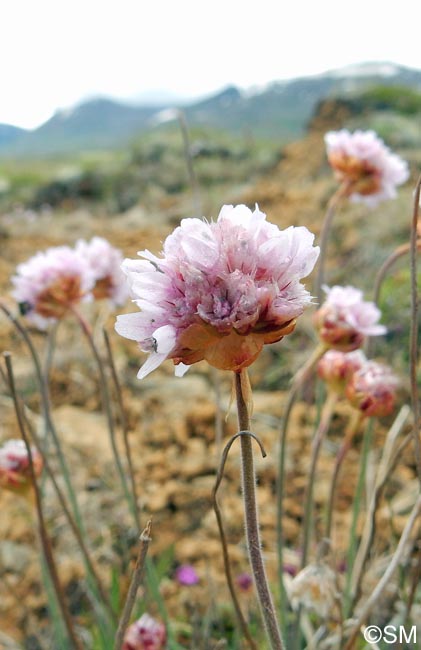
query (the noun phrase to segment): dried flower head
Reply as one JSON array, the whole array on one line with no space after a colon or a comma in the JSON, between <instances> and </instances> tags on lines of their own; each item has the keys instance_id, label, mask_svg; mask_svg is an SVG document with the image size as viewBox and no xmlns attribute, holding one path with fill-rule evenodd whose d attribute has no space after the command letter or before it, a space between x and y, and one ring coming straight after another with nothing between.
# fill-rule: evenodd
<instances>
[{"instance_id":1,"label":"dried flower head","mask_svg":"<svg viewBox=\"0 0 421 650\"><path fill-rule=\"evenodd\" d=\"M48 248L45 252L39 252L24 263L18 265L16 273L11 280L14 287L12 294L19 304L20 309L34 325L41 329L45 329L49 324L65 316L70 309L81 301L90 299L90 293L95 282L93 275L88 263L73 249L67 246Z\"/></svg>"},{"instance_id":2,"label":"dried flower head","mask_svg":"<svg viewBox=\"0 0 421 650\"><path fill-rule=\"evenodd\" d=\"M175 574L176 579L179 584L187 586L191 586L199 583L199 577L195 569L192 565L185 564L181 565L176 569Z\"/></svg>"},{"instance_id":3,"label":"dried flower head","mask_svg":"<svg viewBox=\"0 0 421 650\"><path fill-rule=\"evenodd\" d=\"M380 311L373 302L363 301L363 292L351 286L335 286L331 288L324 287L326 294L326 300L314 315L314 323L320 338L326 345L335 349L346 352L360 348L366 337L381 335L386 332L385 326L378 324L381 315Z\"/></svg>"},{"instance_id":4,"label":"dried flower head","mask_svg":"<svg viewBox=\"0 0 421 650\"><path fill-rule=\"evenodd\" d=\"M81 240L78 241L75 248L77 253L88 262L94 278L95 282L92 292L95 299L108 299L116 305L120 305L124 304L128 297L128 289L125 277L121 269L123 258L121 251L111 245L105 238L95 237L88 242Z\"/></svg>"},{"instance_id":5,"label":"dried flower head","mask_svg":"<svg viewBox=\"0 0 421 650\"><path fill-rule=\"evenodd\" d=\"M166 643L166 630L164 625L153 618L145 612L138 621L129 626L125 634L122 650L164 650Z\"/></svg>"},{"instance_id":6,"label":"dried flower head","mask_svg":"<svg viewBox=\"0 0 421 650\"><path fill-rule=\"evenodd\" d=\"M367 361L360 370L353 374L346 388L346 396L354 407L358 409L366 416L375 416L380 417L388 415L393 411L397 397L397 390L400 384L400 381L389 367L374 361Z\"/></svg>"},{"instance_id":7,"label":"dried flower head","mask_svg":"<svg viewBox=\"0 0 421 650\"><path fill-rule=\"evenodd\" d=\"M325 353L318 363L317 371L319 376L334 390L341 393L345 388L347 382L354 372L360 369L367 361L364 353L360 350L356 350L347 353L331 349Z\"/></svg>"},{"instance_id":8,"label":"dried flower head","mask_svg":"<svg viewBox=\"0 0 421 650\"><path fill-rule=\"evenodd\" d=\"M21 494L26 493L32 484L29 459L27 449L23 440L17 439L12 439L5 442L0 449L0 486L13 492ZM35 447L31 447L31 452L35 475L38 476L42 473L43 464L41 456Z\"/></svg>"},{"instance_id":9,"label":"dried flower head","mask_svg":"<svg viewBox=\"0 0 421 650\"><path fill-rule=\"evenodd\" d=\"M179 227L166 239L162 257L156 257L146 250L138 254L145 260L126 260L123 267L127 274L134 301L142 311L117 317L116 331L123 336L138 341L142 350L151 354L137 376L142 378L161 364L168 357L178 366L175 374L182 375L189 365L204 359L217 368L238 371L250 365L258 356L264 345L278 341L294 329L297 318L311 301L311 297L299 281L311 272L319 254L319 249L313 246L314 236L304 227L290 227L283 231L266 221L266 216L256 208L253 213L244 205L223 207L216 222L209 223L199 219L184 219Z\"/></svg>"},{"instance_id":10,"label":"dried flower head","mask_svg":"<svg viewBox=\"0 0 421 650\"><path fill-rule=\"evenodd\" d=\"M321 562L308 565L295 576L290 583L288 589L290 599L292 607L296 610L301 606L308 610L313 612L323 619L327 619L332 618L332 613L335 607L337 600L337 589L335 575L334 571L324 562Z\"/></svg>"},{"instance_id":11,"label":"dried flower head","mask_svg":"<svg viewBox=\"0 0 421 650\"><path fill-rule=\"evenodd\" d=\"M358 130L352 133L344 129L336 132L328 132L325 136L328 159L338 180L346 186L348 195L352 201L363 202L372 207L376 206L380 201L396 197L396 186L400 185L408 179L409 172L407 163L389 149L374 131L364 131Z\"/></svg>"}]
</instances>

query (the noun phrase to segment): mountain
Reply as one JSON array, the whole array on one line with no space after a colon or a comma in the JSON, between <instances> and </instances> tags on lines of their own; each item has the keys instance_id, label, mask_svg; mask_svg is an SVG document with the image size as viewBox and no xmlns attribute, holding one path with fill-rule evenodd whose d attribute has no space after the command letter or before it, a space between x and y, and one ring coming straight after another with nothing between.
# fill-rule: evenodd
<instances>
[{"instance_id":1,"label":"mountain","mask_svg":"<svg viewBox=\"0 0 421 650\"><path fill-rule=\"evenodd\" d=\"M23 129L13 126L5 124L0 124L0 152L2 147L7 147L11 145L23 135L28 132Z\"/></svg>"},{"instance_id":2,"label":"mountain","mask_svg":"<svg viewBox=\"0 0 421 650\"><path fill-rule=\"evenodd\" d=\"M301 136L319 101L331 97L353 97L375 86L406 87L421 92L421 71L389 63L366 63L328 72L324 74L285 81L277 81L260 88L244 90L231 86L214 95L183 106L189 125L199 125L216 128L235 133L242 133L279 140L283 143ZM81 104L69 110L57 112L52 118L32 132L5 126L0 127L0 156L32 156L65 153L93 149L102 149L125 146L130 140L147 131L175 118L174 104L139 105L126 104L109 99L96 99ZM2 128L5 134L2 138Z\"/></svg>"}]
</instances>

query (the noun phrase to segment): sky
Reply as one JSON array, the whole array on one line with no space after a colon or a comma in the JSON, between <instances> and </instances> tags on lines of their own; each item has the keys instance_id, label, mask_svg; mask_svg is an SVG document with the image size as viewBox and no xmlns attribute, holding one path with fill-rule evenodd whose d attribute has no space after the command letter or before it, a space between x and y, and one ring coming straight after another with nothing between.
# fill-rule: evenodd
<instances>
[{"instance_id":1,"label":"sky","mask_svg":"<svg viewBox=\"0 0 421 650\"><path fill-rule=\"evenodd\" d=\"M167 93L182 98L196 98L215 92L230 84L243 88L263 85L272 81L310 75L365 61L387 61L421 69L420 32L415 0L401 0L397 3L387 3L383 0L307 0L146 0L0 0L0 67L1 71L0 122L33 129L48 119L59 109L69 108L88 98L106 96L124 100L134 100L143 95Z\"/></svg>"}]
</instances>

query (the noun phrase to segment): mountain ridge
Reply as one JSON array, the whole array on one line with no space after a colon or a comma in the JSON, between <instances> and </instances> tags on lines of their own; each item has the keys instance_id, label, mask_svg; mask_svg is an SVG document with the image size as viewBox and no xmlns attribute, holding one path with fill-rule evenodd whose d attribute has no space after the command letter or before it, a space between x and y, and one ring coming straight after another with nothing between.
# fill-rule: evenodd
<instances>
[{"instance_id":1,"label":"mountain ridge","mask_svg":"<svg viewBox=\"0 0 421 650\"><path fill-rule=\"evenodd\" d=\"M92 149L118 148L127 145L133 138L176 118L175 108L183 109L190 126L202 126L259 137L277 138L284 143L302 135L315 107L320 100L336 95L347 96L363 91L373 85L404 86L421 92L421 71L389 62L369 62L326 72L321 74L271 82L262 86L243 90L234 85L227 86L217 93L197 99L188 104L147 104L137 105L110 98L94 98L67 109L58 111L48 120L36 129L31 130L0 124L0 157L46 156Z\"/></svg>"}]
</instances>

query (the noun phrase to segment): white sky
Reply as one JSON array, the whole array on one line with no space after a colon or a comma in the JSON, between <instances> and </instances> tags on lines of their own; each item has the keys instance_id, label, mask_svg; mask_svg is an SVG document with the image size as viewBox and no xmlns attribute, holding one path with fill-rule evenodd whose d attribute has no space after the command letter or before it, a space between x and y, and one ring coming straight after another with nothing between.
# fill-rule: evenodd
<instances>
[{"instance_id":1,"label":"white sky","mask_svg":"<svg viewBox=\"0 0 421 650\"><path fill-rule=\"evenodd\" d=\"M291 77L314 74L353 63L385 60L421 69L420 26L416 0L401 0L397 3L384 0L253 0L92 0L0 0L0 122L32 128L49 118L56 109L71 106L88 96L103 95L124 99L152 91L167 91L180 96L197 97L220 89L230 83L245 87Z\"/></svg>"}]
</instances>

